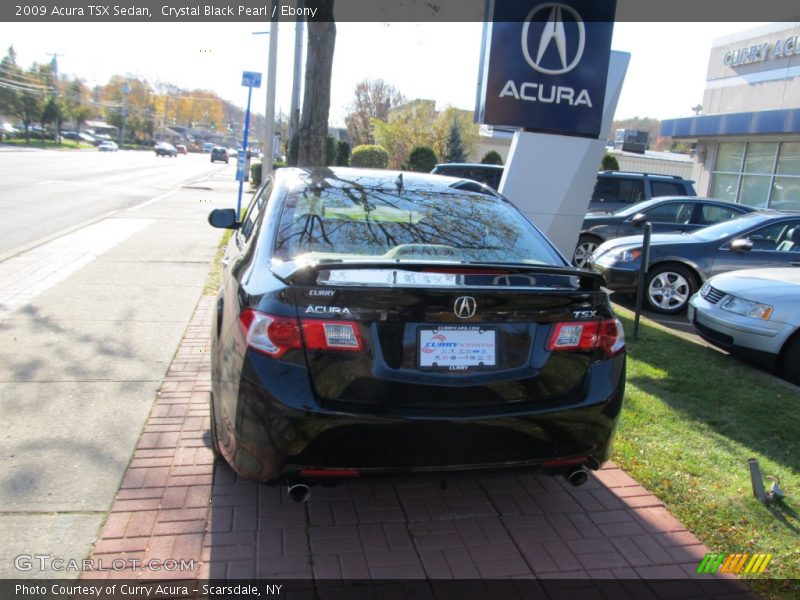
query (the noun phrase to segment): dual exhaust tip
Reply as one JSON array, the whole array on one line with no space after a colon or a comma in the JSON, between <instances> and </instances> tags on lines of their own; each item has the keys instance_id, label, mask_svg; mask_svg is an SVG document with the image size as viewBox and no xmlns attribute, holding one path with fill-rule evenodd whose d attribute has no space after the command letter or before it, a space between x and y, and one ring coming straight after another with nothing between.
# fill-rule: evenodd
<instances>
[{"instance_id":1,"label":"dual exhaust tip","mask_svg":"<svg viewBox=\"0 0 800 600\"><path fill-rule=\"evenodd\" d=\"M289 483L287 487L287 492L291 500L300 503L306 503L310 499L311 493L309 485L304 482L295 481Z\"/></svg>"},{"instance_id":2,"label":"dual exhaust tip","mask_svg":"<svg viewBox=\"0 0 800 600\"><path fill-rule=\"evenodd\" d=\"M304 503L308 502L311 496L311 491L309 486L306 482L300 481L290 481L287 486L287 492L290 499L299 503ZM564 474L565 477L570 484L576 487L583 485L588 479L588 474L585 468L581 466L567 470Z\"/></svg>"},{"instance_id":3,"label":"dual exhaust tip","mask_svg":"<svg viewBox=\"0 0 800 600\"><path fill-rule=\"evenodd\" d=\"M584 467L580 466L567 470L564 475L568 482L573 486L577 487L583 485L588 479L588 473Z\"/></svg>"}]
</instances>

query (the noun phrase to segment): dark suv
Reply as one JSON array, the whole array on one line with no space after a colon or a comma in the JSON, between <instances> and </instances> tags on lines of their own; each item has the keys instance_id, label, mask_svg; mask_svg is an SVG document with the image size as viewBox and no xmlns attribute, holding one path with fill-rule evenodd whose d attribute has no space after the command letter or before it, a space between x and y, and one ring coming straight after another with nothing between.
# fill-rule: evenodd
<instances>
[{"instance_id":1,"label":"dark suv","mask_svg":"<svg viewBox=\"0 0 800 600\"><path fill-rule=\"evenodd\" d=\"M618 171L603 171L598 173L595 187L587 210L591 212L612 212L638 202L658 196L697 196L692 181L678 176ZM431 173L474 180L484 184L498 190L504 167L500 165L461 163L445 163L436 165Z\"/></svg>"},{"instance_id":2,"label":"dark suv","mask_svg":"<svg viewBox=\"0 0 800 600\"><path fill-rule=\"evenodd\" d=\"M678 176L618 171L603 171L598 173L597 180L589 206L589 211L613 212L644 200L659 196L697 196L692 181Z\"/></svg>"},{"instance_id":3,"label":"dark suv","mask_svg":"<svg viewBox=\"0 0 800 600\"><path fill-rule=\"evenodd\" d=\"M227 149L223 147L213 147L210 154L210 162L222 161L227 164L229 161Z\"/></svg>"}]
</instances>

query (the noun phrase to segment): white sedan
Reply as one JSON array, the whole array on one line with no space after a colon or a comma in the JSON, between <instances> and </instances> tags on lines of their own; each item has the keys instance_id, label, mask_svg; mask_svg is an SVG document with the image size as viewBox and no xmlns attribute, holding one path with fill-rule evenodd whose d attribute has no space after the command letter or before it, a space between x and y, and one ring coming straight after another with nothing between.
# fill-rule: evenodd
<instances>
[{"instance_id":1,"label":"white sedan","mask_svg":"<svg viewBox=\"0 0 800 600\"><path fill-rule=\"evenodd\" d=\"M709 343L768 368L777 368L784 378L800 386L800 250L797 254L797 267L732 271L712 277L689 301L688 318L699 335Z\"/></svg>"},{"instance_id":2,"label":"white sedan","mask_svg":"<svg viewBox=\"0 0 800 600\"><path fill-rule=\"evenodd\" d=\"M115 152L119 150L118 146L115 142L111 141L103 141L98 147L99 152Z\"/></svg>"}]
</instances>

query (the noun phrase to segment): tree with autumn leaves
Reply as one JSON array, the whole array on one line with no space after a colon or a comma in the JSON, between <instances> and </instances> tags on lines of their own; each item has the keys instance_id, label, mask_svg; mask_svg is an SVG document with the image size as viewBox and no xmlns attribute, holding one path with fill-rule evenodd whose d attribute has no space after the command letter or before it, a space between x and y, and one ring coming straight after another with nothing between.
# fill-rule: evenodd
<instances>
[{"instance_id":1,"label":"tree with autumn leaves","mask_svg":"<svg viewBox=\"0 0 800 600\"><path fill-rule=\"evenodd\" d=\"M17 65L15 50L11 46L0 63L0 113L18 119L22 124L28 140L32 124L59 126L63 122L74 122L76 130L80 131L87 120L103 120L121 129L124 119L127 140L147 143L171 126L224 131L243 120L243 111L218 97L214 92L198 89L186 91L169 85L155 87L146 80L133 77L113 76L108 83L91 89L80 79L61 76L56 79L54 70L50 65L36 63L26 70Z\"/></svg>"}]
</instances>

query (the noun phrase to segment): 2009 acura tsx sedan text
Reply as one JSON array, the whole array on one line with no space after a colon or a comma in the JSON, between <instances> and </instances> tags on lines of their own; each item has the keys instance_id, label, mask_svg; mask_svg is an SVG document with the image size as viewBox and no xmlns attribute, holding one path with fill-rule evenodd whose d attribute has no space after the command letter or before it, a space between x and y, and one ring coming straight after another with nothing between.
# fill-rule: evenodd
<instances>
[{"instance_id":1,"label":"2009 acura tsx sedan text","mask_svg":"<svg viewBox=\"0 0 800 600\"><path fill-rule=\"evenodd\" d=\"M254 197L241 223L232 209L212 211L208 220L213 226L235 230L226 251L223 281L213 318L211 424L214 447L240 476L262 481L359 476L379 473L532 467L567 475L576 486L586 479L585 467L596 469L607 459L624 392L625 346L621 324L614 316L599 275L575 269L515 207L494 191L474 182L441 176L341 168L277 170Z\"/></svg>"}]
</instances>

